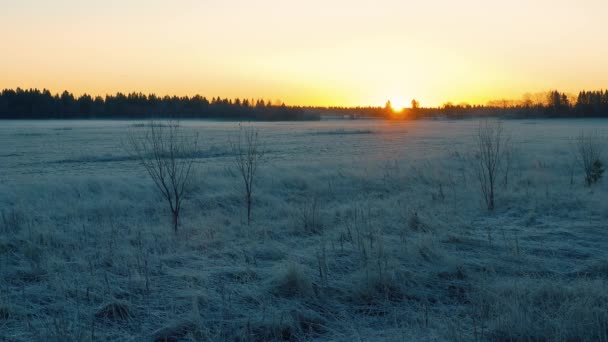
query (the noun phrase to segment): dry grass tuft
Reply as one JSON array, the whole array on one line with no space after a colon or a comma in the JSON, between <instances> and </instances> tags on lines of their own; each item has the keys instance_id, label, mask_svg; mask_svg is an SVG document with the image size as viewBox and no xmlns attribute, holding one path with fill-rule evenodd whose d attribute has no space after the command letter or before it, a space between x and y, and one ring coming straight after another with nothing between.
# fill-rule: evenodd
<instances>
[{"instance_id":1,"label":"dry grass tuft","mask_svg":"<svg viewBox=\"0 0 608 342\"><path fill-rule=\"evenodd\" d=\"M115 321L122 320L127 320L131 318L132 314L130 309L127 303L123 302L115 302L109 303L104 305L97 310L94 316L99 319L106 319Z\"/></svg>"},{"instance_id":2,"label":"dry grass tuft","mask_svg":"<svg viewBox=\"0 0 608 342\"><path fill-rule=\"evenodd\" d=\"M200 337L201 333L199 328L196 323L189 320L185 320L181 321L177 321L156 331L152 335L151 340L154 342L177 342L185 340L188 337Z\"/></svg>"}]
</instances>

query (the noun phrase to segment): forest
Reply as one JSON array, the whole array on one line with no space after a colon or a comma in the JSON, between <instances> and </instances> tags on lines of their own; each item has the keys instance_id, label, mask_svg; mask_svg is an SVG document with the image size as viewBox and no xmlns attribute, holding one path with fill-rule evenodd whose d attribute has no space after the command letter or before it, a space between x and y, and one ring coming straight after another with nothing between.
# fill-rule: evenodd
<instances>
[{"instance_id":1,"label":"forest","mask_svg":"<svg viewBox=\"0 0 608 342\"><path fill-rule=\"evenodd\" d=\"M530 94L519 101L501 100L491 101L484 105L456 104L448 102L438 107L421 107L418 101L414 99L410 108L395 110L388 100L385 106L349 107L288 106L279 101L275 103L261 99L233 99L214 97L210 100L200 95L190 96L160 96L135 92L125 94L120 92L114 95L96 96L85 94L77 97L67 91L60 94L52 94L48 89L4 89L0 94L0 119L116 119L171 118L194 119L203 118L233 120L262 120L271 121L318 120L323 116L340 116L346 118L376 118L399 119L442 118L458 119L472 117L543 118L608 117L608 90L580 91L577 97L555 90L534 95L534 100Z\"/></svg>"},{"instance_id":2,"label":"forest","mask_svg":"<svg viewBox=\"0 0 608 342\"><path fill-rule=\"evenodd\" d=\"M295 120L318 120L319 116L300 107L289 107L283 104L273 104L269 101L260 100L238 99L231 100L218 97L210 100L198 95L191 97L166 96L160 97L154 94L130 93L126 95L120 92L114 95L99 96L93 97L87 94L76 97L68 91L53 95L49 90L29 89L4 89L0 94L0 118L5 119L106 119L127 118L131 119L152 118L205 118L235 120L247 119L252 120L284 121Z\"/></svg>"},{"instance_id":3,"label":"forest","mask_svg":"<svg viewBox=\"0 0 608 342\"><path fill-rule=\"evenodd\" d=\"M358 107L354 108L344 107L334 107L324 108L328 112L348 116L352 118L367 117L398 119L443 118L459 119L464 118L498 117L503 118L560 118L595 117L608 117L608 90L586 91L579 92L578 96L569 95L560 91L554 90L548 92L538 93L533 95L529 94L524 95L523 99L518 101L508 100L498 100L490 101L484 105L473 105L465 103L454 104L449 101L438 107L421 107L416 99L412 100L411 107L396 111L388 100L384 107Z\"/></svg>"}]
</instances>

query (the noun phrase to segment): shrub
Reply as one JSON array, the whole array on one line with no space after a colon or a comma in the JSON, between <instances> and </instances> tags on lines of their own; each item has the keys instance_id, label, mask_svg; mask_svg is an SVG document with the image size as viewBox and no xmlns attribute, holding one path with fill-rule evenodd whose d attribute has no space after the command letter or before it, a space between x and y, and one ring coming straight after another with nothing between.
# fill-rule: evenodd
<instances>
[{"instance_id":1,"label":"shrub","mask_svg":"<svg viewBox=\"0 0 608 342\"><path fill-rule=\"evenodd\" d=\"M589 174L586 178L586 182L589 184L597 183L602 177L604 172L604 168L602 162L598 159L596 159L593 163Z\"/></svg>"},{"instance_id":2,"label":"shrub","mask_svg":"<svg viewBox=\"0 0 608 342\"><path fill-rule=\"evenodd\" d=\"M579 135L576 143L577 153L577 159L585 174L585 182L588 187L598 182L601 178L604 171L603 164L601 161L601 139L599 134L595 131L590 132L582 131Z\"/></svg>"}]
</instances>

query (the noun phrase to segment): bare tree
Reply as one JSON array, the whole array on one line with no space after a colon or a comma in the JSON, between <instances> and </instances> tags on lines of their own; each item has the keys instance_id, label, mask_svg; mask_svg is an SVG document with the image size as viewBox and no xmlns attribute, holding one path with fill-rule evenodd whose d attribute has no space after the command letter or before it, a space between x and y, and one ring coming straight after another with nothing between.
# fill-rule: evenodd
<instances>
[{"instance_id":1,"label":"bare tree","mask_svg":"<svg viewBox=\"0 0 608 342\"><path fill-rule=\"evenodd\" d=\"M584 171L585 175L585 181L587 186L590 186L600 180L604 172L604 168L601 159L602 150L601 145L601 137L597 131L581 131L576 142L577 159Z\"/></svg>"},{"instance_id":2,"label":"bare tree","mask_svg":"<svg viewBox=\"0 0 608 342\"><path fill-rule=\"evenodd\" d=\"M237 137L231 143L232 150L234 155L235 168L243 180L245 200L247 211L247 222L249 226L251 222L252 198L255 177L260 163L262 162L264 154L264 150L259 137L258 130L250 126L246 127L239 124L239 129Z\"/></svg>"},{"instance_id":3,"label":"bare tree","mask_svg":"<svg viewBox=\"0 0 608 342\"><path fill-rule=\"evenodd\" d=\"M498 172L500 168L501 160L504 154L504 146L508 140L507 136L500 121L492 121L486 120L479 123L476 139L476 165L477 174L480 185L483 198L488 210L493 210L495 207L495 190L498 179Z\"/></svg>"},{"instance_id":4,"label":"bare tree","mask_svg":"<svg viewBox=\"0 0 608 342\"><path fill-rule=\"evenodd\" d=\"M193 155L197 150L198 135L185 135L177 121L162 123L152 121L145 126L145 131L142 135L135 134L129 135L129 144L130 150L137 158L143 166L166 201L169 205L172 215L172 223L174 231L177 232L180 212L185 197L189 189L189 184L191 179L194 160Z\"/></svg>"}]
</instances>

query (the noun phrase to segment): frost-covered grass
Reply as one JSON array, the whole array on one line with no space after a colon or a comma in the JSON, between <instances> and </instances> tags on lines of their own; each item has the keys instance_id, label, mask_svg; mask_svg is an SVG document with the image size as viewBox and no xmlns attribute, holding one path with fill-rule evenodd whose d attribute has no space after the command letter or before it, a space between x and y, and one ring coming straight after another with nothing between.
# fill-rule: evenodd
<instances>
[{"instance_id":1,"label":"frost-covered grass","mask_svg":"<svg viewBox=\"0 0 608 342\"><path fill-rule=\"evenodd\" d=\"M8 122L0 131L0 341L190 340L264 341L268 340L513 341L608 341L608 184L605 180L592 188L585 187L583 170L575 169L574 184L570 184L571 144L566 138L576 136L580 127L608 128L608 122L600 121L507 121L504 127L513 134L515 153L507 185L499 181L495 212L485 211L469 157L477 122L378 122L256 123L266 141L268 163L261 168L254 197L253 223L249 228L238 176L231 170L226 141L237 125L228 123L194 122L187 126L199 131L202 143L193 193L184 206L179 234L172 233L170 214L145 173L121 148L121 140L130 130L145 129L132 122Z\"/></svg>"}]
</instances>

